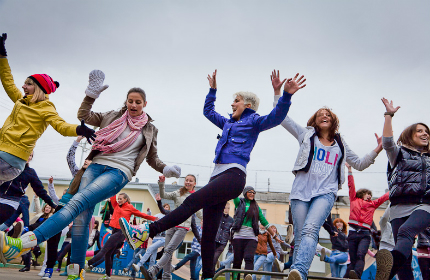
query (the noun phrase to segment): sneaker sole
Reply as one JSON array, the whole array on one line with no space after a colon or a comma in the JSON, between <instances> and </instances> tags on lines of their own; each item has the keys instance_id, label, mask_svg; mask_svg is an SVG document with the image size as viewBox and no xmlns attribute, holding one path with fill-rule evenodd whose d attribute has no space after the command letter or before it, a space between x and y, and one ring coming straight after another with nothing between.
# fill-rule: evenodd
<instances>
[{"instance_id":1,"label":"sneaker sole","mask_svg":"<svg viewBox=\"0 0 430 280\"><path fill-rule=\"evenodd\" d=\"M143 275L145 280L150 280L152 279L149 274L148 272L144 266L141 266L140 269L140 271Z\"/></svg>"},{"instance_id":2,"label":"sneaker sole","mask_svg":"<svg viewBox=\"0 0 430 280\"><path fill-rule=\"evenodd\" d=\"M290 271L290 274L289 272L287 280L302 280L300 273L296 270L292 270L294 271Z\"/></svg>"},{"instance_id":3,"label":"sneaker sole","mask_svg":"<svg viewBox=\"0 0 430 280\"><path fill-rule=\"evenodd\" d=\"M325 250L323 247L321 250L320 257L320 261L323 262L324 262L325 257L326 255Z\"/></svg>"},{"instance_id":4,"label":"sneaker sole","mask_svg":"<svg viewBox=\"0 0 430 280\"><path fill-rule=\"evenodd\" d=\"M4 264L6 265L7 264L7 260L5 258L3 254L4 242L5 233L2 231L0 231L0 261Z\"/></svg>"},{"instance_id":5,"label":"sneaker sole","mask_svg":"<svg viewBox=\"0 0 430 280\"><path fill-rule=\"evenodd\" d=\"M375 280L388 280L393 264L393 260L391 252L385 249L382 249L377 253L376 258L376 262L377 268L375 278Z\"/></svg>"},{"instance_id":6,"label":"sneaker sole","mask_svg":"<svg viewBox=\"0 0 430 280\"><path fill-rule=\"evenodd\" d=\"M14 228L14 231L11 237L13 238L17 238L21 236L23 228L23 226L22 222L18 222L18 224L17 222Z\"/></svg>"},{"instance_id":7,"label":"sneaker sole","mask_svg":"<svg viewBox=\"0 0 430 280\"><path fill-rule=\"evenodd\" d=\"M252 276L249 274L247 274L244 278L244 280L252 280Z\"/></svg>"},{"instance_id":8,"label":"sneaker sole","mask_svg":"<svg viewBox=\"0 0 430 280\"><path fill-rule=\"evenodd\" d=\"M125 235L127 242L132 249L135 250L136 250L136 248L133 243L134 242L131 242L132 237L130 236L128 231L124 226L122 220L120 219L119 223L122 233Z\"/></svg>"}]
</instances>

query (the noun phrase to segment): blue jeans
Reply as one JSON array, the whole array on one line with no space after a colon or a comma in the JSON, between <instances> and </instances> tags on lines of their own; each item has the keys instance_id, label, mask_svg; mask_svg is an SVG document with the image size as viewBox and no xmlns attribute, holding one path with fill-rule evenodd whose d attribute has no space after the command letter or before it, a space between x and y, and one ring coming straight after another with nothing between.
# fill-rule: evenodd
<instances>
[{"instance_id":1,"label":"blue jeans","mask_svg":"<svg viewBox=\"0 0 430 280\"><path fill-rule=\"evenodd\" d=\"M155 264L158 248L165 246L165 239L163 236L162 238L158 237L156 238L154 238L153 243L147 249L142 259L138 262L138 266L143 266L144 263L149 259L150 259L149 263L149 267L151 267Z\"/></svg>"},{"instance_id":2,"label":"blue jeans","mask_svg":"<svg viewBox=\"0 0 430 280\"><path fill-rule=\"evenodd\" d=\"M272 251L271 253L270 251L267 256L265 261L264 262L263 267L263 271L266 271L271 272L272 270L273 263L275 260L275 256ZM261 280L270 280L271 278L271 276L267 275L263 275L265 276L262 276ZM276 253L276 256L279 260L280 255L279 253ZM275 240L274 242L276 242Z\"/></svg>"},{"instance_id":3,"label":"blue jeans","mask_svg":"<svg viewBox=\"0 0 430 280\"><path fill-rule=\"evenodd\" d=\"M190 273L191 279L199 280L199 276L198 273L200 272L201 266L201 257L199 253L195 251L192 251L192 252L186 255L175 267L175 269L178 269L184 265L189 261L190 261ZM197 271L198 268L198 272ZM197 276L196 274L197 272Z\"/></svg>"},{"instance_id":4,"label":"blue jeans","mask_svg":"<svg viewBox=\"0 0 430 280\"><path fill-rule=\"evenodd\" d=\"M345 274L347 267L347 265L340 265L344 263L348 260L348 253L339 251L340 250L333 250L329 258L327 255L324 260L326 262L330 263L330 265L332 277L342 278ZM342 273L343 270L343 275Z\"/></svg>"},{"instance_id":5,"label":"blue jeans","mask_svg":"<svg viewBox=\"0 0 430 280\"><path fill-rule=\"evenodd\" d=\"M34 231L38 244L50 238L59 232L73 221L72 236L71 263L78 264L83 268L85 263L86 252L89 236L89 225L94 209L95 205L99 202L111 197L119 192L128 182L128 178L121 170L107 166L98 164L91 164L83 174L78 192L72 198L61 210L57 212Z\"/></svg>"},{"instance_id":6,"label":"blue jeans","mask_svg":"<svg viewBox=\"0 0 430 280\"><path fill-rule=\"evenodd\" d=\"M291 199L291 205L294 227L295 243L295 247L291 269L295 269L299 271L303 280L307 280L307 274L315 254L317 244L319 235L319 231L328 215L329 215L334 204L336 195L333 193L323 195L312 198L310 201L303 201L295 199Z\"/></svg>"},{"instance_id":7,"label":"blue jeans","mask_svg":"<svg viewBox=\"0 0 430 280\"><path fill-rule=\"evenodd\" d=\"M194 276L193 280L194 279L198 280L199 278L200 271L202 268L202 259L201 255L199 255L196 260L196 263L194 271ZM191 266L190 269L191 271Z\"/></svg>"},{"instance_id":8,"label":"blue jeans","mask_svg":"<svg viewBox=\"0 0 430 280\"><path fill-rule=\"evenodd\" d=\"M139 259L139 255L145 254L146 250L147 249L141 248L137 248L133 253L133 257L131 261L129 263L125 268L132 272L131 273L130 276L134 276L136 275L136 271L133 269L131 269L132 264L138 263L137 262L140 258Z\"/></svg>"},{"instance_id":9,"label":"blue jeans","mask_svg":"<svg viewBox=\"0 0 430 280\"><path fill-rule=\"evenodd\" d=\"M267 255L255 254L254 257L254 270L258 271L260 267L263 266L264 263L266 259ZM253 274L252 276L253 280L256 280L256 275Z\"/></svg>"},{"instance_id":10,"label":"blue jeans","mask_svg":"<svg viewBox=\"0 0 430 280\"><path fill-rule=\"evenodd\" d=\"M220 262L220 266L224 266L224 268L231 268L232 263L234 258L234 254L231 252L227 252L226 257L224 261ZM230 280L230 273L225 273L225 278L226 280Z\"/></svg>"}]
</instances>

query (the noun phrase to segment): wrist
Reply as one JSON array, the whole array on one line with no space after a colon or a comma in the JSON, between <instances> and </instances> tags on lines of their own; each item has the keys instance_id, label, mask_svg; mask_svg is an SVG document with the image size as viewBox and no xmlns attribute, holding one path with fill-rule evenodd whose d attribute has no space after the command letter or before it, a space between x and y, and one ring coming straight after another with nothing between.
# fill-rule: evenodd
<instances>
[{"instance_id":1,"label":"wrist","mask_svg":"<svg viewBox=\"0 0 430 280\"><path fill-rule=\"evenodd\" d=\"M393 117L394 116L394 112L386 112L385 111L384 116L388 116Z\"/></svg>"}]
</instances>

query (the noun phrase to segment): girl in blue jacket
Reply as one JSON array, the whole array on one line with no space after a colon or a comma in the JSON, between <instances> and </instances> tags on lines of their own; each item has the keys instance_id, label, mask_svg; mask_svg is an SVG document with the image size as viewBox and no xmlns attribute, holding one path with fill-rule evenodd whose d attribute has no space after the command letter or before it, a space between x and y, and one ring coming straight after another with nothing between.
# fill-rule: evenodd
<instances>
[{"instance_id":1,"label":"girl in blue jacket","mask_svg":"<svg viewBox=\"0 0 430 280\"><path fill-rule=\"evenodd\" d=\"M181 223L198 210L203 208L203 219L205 223L201 242L202 250L203 279L211 279L214 274L214 268L215 238L224 208L227 201L239 196L245 186L246 178L246 166L250 159L250 154L257 140L259 133L279 125L286 116L291 104L291 96L297 91L305 86L305 80L303 76L297 79L298 73L294 79L280 81L281 87L285 82L283 95L279 100L278 104L267 116L261 116L256 113L259 103L258 97L250 92L239 92L234 95L232 106L233 112L228 119L216 112L214 104L217 90L216 75L216 69L212 76L208 75L210 87L204 106L204 116L223 131L216 148L214 161L215 165L210 181L207 185L187 198L182 204L168 215L150 225L146 224L133 228L125 221L120 223L130 245L135 248L150 237L154 237L158 233L173 227ZM144 273L145 279L151 279L156 276L149 273ZM271 75L277 75L275 71Z\"/></svg>"}]
</instances>

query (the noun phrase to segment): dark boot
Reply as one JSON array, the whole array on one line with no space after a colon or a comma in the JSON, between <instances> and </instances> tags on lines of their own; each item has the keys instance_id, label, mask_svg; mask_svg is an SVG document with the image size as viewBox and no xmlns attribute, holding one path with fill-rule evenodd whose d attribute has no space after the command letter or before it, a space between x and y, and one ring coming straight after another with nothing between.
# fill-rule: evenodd
<instances>
[{"instance_id":1,"label":"dark boot","mask_svg":"<svg viewBox=\"0 0 430 280\"><path fill-rule=\"evenodd\" d=\"M391 251L391 252L393 260L393 263L390 275L390 278L387 279L392 279L397 273L400 268L404 265L407 259L403 254L396 250Z\"/></svg>"}]
</instances>

